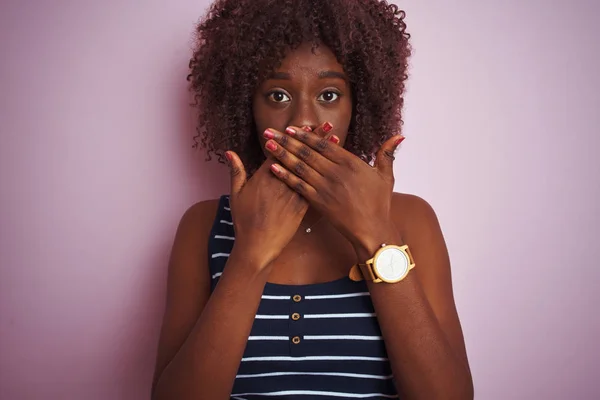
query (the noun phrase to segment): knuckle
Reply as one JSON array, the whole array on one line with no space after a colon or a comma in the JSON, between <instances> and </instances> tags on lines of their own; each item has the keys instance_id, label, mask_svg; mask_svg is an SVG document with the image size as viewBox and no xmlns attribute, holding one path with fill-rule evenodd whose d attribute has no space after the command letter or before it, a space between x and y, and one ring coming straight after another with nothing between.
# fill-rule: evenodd
<instances>
[{"instance_id":1,"label":"knuckle","mask_svg":"<svg viewBox=\"0 0 600 400\"><path fill-rule=\"evenodd\" d=\"M295 137L301 141L305 141L308 135L307 132L302 129L301 129L297 131Z\"/></svg>"},{"instance_id":2,"label":"knuckle","mask_svg":"<svg viewBox=\"0 0 600 400\"><path fill-rule=\"evenodd\" d=\"M298 161L294 166L294 172L298 177L302 177L305 175L307 167L305 163L301 161Z\"/></svg>"},{"instance_id":3,"label":"knuckle","mask_svg":"<svg viewBox=\"0 0 600 400\"><path fill-rule=\"evenodd\" d=\"M393 151L387 150L386 149L383 153L385 157L391 160L395 160L395 156Z\"/></svg>"},{"instance_id":4,"label":"knuckle","mask_svg":"<svg viewBox=\"0 0 600 400\"><path fill-rule=\"evenodd\" d=\"M300 147L298 151L298 156L301 160L305 161L309 160L312 156L312 152L308 146L303 145L303 146Z\"/></svg>"},{"instance_id":5,"label":"knuckle","mask_svg":"<svg viewBox=\"0 0 600 400\"><path fill-rule=\"evenodd\" d=\"M358 169L355 160L351 159L347 159L344 165L351 174L355 174L357 171Z\"/></svg>"},{"instance_id":6,"label":"knuckle","mask_svg":"<svg viewBox=\"0 0 600 400\"><path fill-rule=\"evenodd\" d=\"M298 180L293 186L293 188L296 192L301 193L305 193L306 191L306 187L304 183L302 181Z\"/></svg>"},{"instance_id":7,"label":"knuckle","mask_svg":"<svg viewBox=\"0 0 600 400\"><path fill-rule=\"evenodd\" d=\"M288 145L289 141L289 137L285 135L283 135L282 137L281 135L280 142L281 146L286 147Z\"/></svg>"},{"instance_id":8,"label":"knuckle","mask_svg":"<svg viewBox=\"0 0 600 400\"><path fill-rule=\"evenodd\" d=\"M320 152L324 152L328 150L329 148L329 144L330 142L326 139L322 138L318 140L315 145L316 149Z\"/></svg>"},{"instance_id":9,"label":"knuckle","mask_svg":"<svg viewBox=\"0 0 600 400\"><path fill-rule=\"evenodd\" d=\"M281 160L283 160L287 159L287 151L282 147L281 146L278 152L277 157Z\"/></svg>"}]
</instances>

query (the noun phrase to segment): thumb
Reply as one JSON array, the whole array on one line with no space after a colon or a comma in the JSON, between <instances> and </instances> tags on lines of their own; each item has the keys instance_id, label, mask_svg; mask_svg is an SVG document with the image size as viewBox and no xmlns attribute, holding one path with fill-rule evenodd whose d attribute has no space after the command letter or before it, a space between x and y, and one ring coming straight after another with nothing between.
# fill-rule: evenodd
<instances>
[{"instance_id":1,"label":"thumb","mask_svg":"<svg viewBox=\"0 0 600 400\"><path fill-rule=\"evenodd\" d=\"M244 166L240 158L235 152L231 151L227 151L225 155L229 162L230 171L231 177L231 194L234 195L239 193L242 188L245 184L247 179L247 174Z\"/></svg>"},{"instance_id":2,"label":"thumb","mask_svg":"<svg viewBox=\"0 0 600 400\"><path fill-rule=\"evenodd\" d=\"M379 150L376 155L375 167L385 176L393 177L393 162L395 158L394 153L400 144L405 138L404 136L400 135L395 135L389 139L383 144Z\"/></svg>"}]
</instances>

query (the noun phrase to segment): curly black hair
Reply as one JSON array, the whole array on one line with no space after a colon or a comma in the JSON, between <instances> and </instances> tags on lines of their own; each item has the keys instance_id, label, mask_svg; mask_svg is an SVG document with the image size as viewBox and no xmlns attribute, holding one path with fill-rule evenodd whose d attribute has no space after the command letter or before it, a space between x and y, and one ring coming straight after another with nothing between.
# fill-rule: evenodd
<instances>
[{"instance_id":1,"label":"curly black hair","mask_svg":"<svg viewBox=\"0 0 600 400\"><path fill-rule=\"evenodd\" d=\"M239 154L249 172L256 170L265 159L259 144L252 111L252 101L254 92L271 71L279 66L287 51L298 48L302 43L311 43L314 47L323 44L331 49L349 77L353 99L353 111L345 148L367 162L372 162L375 152L385 140L401 131L403 97L410 53L409 35L406 31L405 14L396 5L377 0L216 0L195 30L195 48L189 64L190 72L187 77L199 114L195 145L206 149L208 160L214 153L222 163L225 150L233 150Z\"/></svg>"}]
</instances>

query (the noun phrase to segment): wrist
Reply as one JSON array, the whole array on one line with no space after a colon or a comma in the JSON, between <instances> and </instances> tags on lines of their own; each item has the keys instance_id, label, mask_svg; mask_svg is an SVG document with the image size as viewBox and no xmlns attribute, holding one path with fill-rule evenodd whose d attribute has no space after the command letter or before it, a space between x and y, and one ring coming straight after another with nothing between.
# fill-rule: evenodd
<instances>
[{"instance_id":1,"label":"wrist","mask_svg":"<svg viewBox=\"0 0 600 400\"><path fill-rule=\"evenodd\" d=\"M245 245L238 241L233 247L228 261L238 263L244 266L245 269L254 271L258 273L268 269L275 257L269 256L267 252L260 250L257 246Z\"/></svg>"},{"instance_id":2,"label":"wrist","mask_svg":"<svg viewBox=\"0 0 600 400\"><path fill-rule=\"evenodd\" d=\"M353 246L359 263L363 263L374 256L378 249L384 244L401 246L404 244L400 235L394 228L385 227L385 228L367 233L353 242Z\"/></svg>"}]
</instances>

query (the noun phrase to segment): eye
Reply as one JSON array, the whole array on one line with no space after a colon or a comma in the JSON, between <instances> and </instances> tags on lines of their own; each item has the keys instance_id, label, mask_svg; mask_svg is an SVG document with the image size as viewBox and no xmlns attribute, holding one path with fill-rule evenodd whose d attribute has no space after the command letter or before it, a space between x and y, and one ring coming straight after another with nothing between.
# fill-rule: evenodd
<instances>
[{"instance_id":1,"label":"eye","mask_svg":"<svg viewBox=\"0 0 600 400\"><path fill-rule=\"evenodd\" d=\"M271 91L267 96L268 98L276 103L280 103L289 102L290 100L289 96L284 93L285 92L277 91Z\"/></svg>"},{"instance_id":2,"label":"eye","mask_svg":"<svg viewBox=\"0 0 600 400\"><path fill-rule=\"evenodd\" d=\"M327 103L333 102L338 99L340 95L337 93L333 91L327 91L325 92L318 97L319 101L320 101L329 102Z\"/></svg>"}]
</instances>

